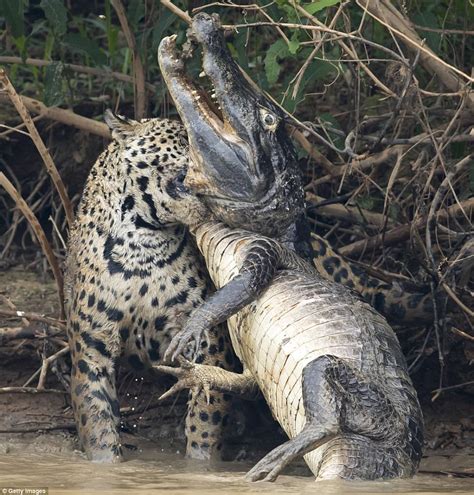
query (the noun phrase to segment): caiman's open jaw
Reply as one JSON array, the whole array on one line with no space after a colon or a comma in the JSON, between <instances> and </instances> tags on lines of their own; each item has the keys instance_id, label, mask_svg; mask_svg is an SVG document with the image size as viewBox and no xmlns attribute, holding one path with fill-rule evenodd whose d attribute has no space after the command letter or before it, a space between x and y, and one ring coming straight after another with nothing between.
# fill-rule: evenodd
<instances>
[{"instance_id":1,"label":"caiman's open jaw","mask_svg":"<svg viewBox=\"0 0 474 495\"><path fill-rule=\"evenodd\" d=\"M301 213L303 206L303 196L293 148L283 124L281 110L246 79L232 58L225 42L218 17L204 14L194 16L188 40L199 43L203 51L203 69L212 84L221 115L213 109L204 92L195 85L186 74L183 61L177 51L175 35L162 40L159 49L159 62L163 76L188 133L190 161L185 184L203 199L216 216L230 224L239 225L260 220L262 224L262 233L272 234L287 227Z\"/></svg>"}]
</instances>

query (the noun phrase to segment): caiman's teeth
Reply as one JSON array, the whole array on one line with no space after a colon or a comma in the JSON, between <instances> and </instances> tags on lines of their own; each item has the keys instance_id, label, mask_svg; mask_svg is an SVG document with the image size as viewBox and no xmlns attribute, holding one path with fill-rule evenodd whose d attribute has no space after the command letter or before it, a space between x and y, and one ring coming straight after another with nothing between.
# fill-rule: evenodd
<instances>
[{"instance_id":1,"label":"caiman's teeth","mask_svg":"<svg viewBox=\"0 0 474 495\"><path fill-rule=\"evenodd\" d=\"M196 95L197 93L197 91L195 90L193 90L191 91L192 95Z\"/></svg>"},{"instance_id":2,"label":"caiman's teeth","mask_svg":"<svg viewBox=\"0 0 474 495\"><path fill-rule=\"evenodd\" d=\"M215 92L214 91L211 95L211 98L215 100L217 97Z\"/></svg>"},{"instance_id":3,"label":"caiman's teeth","mask_svg":"<svg viewBox=\"0 0 474 495\"><path fill-rule=\"evenodd\" d=\"M195 98L196 101L200 100L201 96L199 95L198 94Z\"/></svg>"},{"instance_id":4,"label":"caiman's teeth","mask_svg":"<svg viewBox=\"0 0 474 495\"><path fill-rule=\"evenodd\" d=\"M206 76L206 73L203 71L201 71L199 75L200 78L202 78Z\"/></svg>"}]
</instances>

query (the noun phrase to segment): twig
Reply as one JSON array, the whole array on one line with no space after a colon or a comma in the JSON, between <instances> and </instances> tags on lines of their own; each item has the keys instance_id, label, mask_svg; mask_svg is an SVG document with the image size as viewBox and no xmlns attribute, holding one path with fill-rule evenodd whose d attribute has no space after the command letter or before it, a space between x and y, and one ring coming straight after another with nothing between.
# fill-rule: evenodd
<instances>
[{"instance_id":1,"label":"twig","mask_svg":"<svg viewBox=\"0 0 474 495\"><path fill-rule=\"evenodd\" d=\"M18 312L17 308L15 305L9 298L1 294L0 295L0 301L7 305L10 309L17 312L18 315ZM24 317L21 318L23 324L25 325L29 325L30 323L28 319Z\"/></svg>"},{"instance_id":2,"label":"twig","mask_svg":"<svg viewBox=\"0 0 474 495\"><path fill-rule=\"evenodd\" d=\"M63 394L67 394L69 392L55 389L39 389L32 387L4 387L0 389L0 394L18 394L29 393L33 394L42 393Z\"/></svg>"},{"instance_id":3,"label":"twig","mask_svg":"<svg viewBox=\"0 0 474 495\"><path fill-rule=\"evenodd\" d=\"M383 92L395 98L396 94L381 81L368 67L368 66L361 61L354 50L347 45L343 40L337 40L340 46L350 57L354 59L357 63ZM314 16L308 12L300 5L295 2L294 6L301 15L307 18L320 29L326 32L335 31L332 29L328 28ZM353 35L348 35L347 38L351 39L358 38ZM372 42L364 39L363 43L371 44ZM337 34L344 36L348 33L342 33L342 32ZM300 28L305 28L307 27L301 24Z\"/></svg>"},{"instance_id":4,"label":"twig","mask_svg":"<svg viewBox=\"0 0 474 495\"><path fill-rule=\"evenodd\" d=\"M451 288L444 281L441 285L451 299L468 315L472 318L474 318L474 311L467 307L457 296Z\"/></svg>"},{"instance_id":5,"label":"twig","mask_svg":"<svg viewBox=\"0 0 474 495\"><path fill-rule=\"evenodd\" d=\"M42 431L65 430L75 430L76 428L75 423L69 423L62 425L55 425L41 426L29 428L13 429L6 429L0 430L0 434L16 434L33 433L37 433ZM48 390L44 390L45 393Z\"/></svg>"},{"instance_id":6,"label":"twig","mask_svg":"<svg viewBox=\"0 0 474 495\"><path fill-rule=\"evenodd\" d=\"M97 68L74 64L63 63L61 62L65 69L68 69L72 71L105 78L109 78L132 84L134 84L134 77L118 72L114 72ZM57 61L53 61L28 57L23 61L21 57L9 56L0 56L0 63L9 64L24 64L39 67L43 67L59 62ZM146 89L153 93L157 91L158 87L150 83L146 83Z\"/></svg>"},{"instance_id":7,"label":"twig","mask_svg":"<svg viewBox=\"0 0 474 495\"><path fill-rule=\"evenodd\" d=\"M444 392L445 391L453 390L465 387L470 385L474 385L474 381L468 381L463 383L451 386L443 387L441 387L432 391L433 394L436 394L436 397L438 397L440 393ZM436 400L432 397L432 401Z\"/></svg>"},{"instance_id":8,"label":"twig","mask_svg":"<svg viewBox=\"0 0 474 495\"><path fill-rule=\"evenodd\" d=\"M188 13L183 11L180 9L169 0L161 0L161 4L163 5L183 20L188 24L191 24L192 20L192 19Z\"/></svg>"},{"instance_id":9,"label":"twig","mask_svg":"<svg viewBox=\"0 0 474 495\"><path fill-rule=\"evenodd\" d=\"M414 27L422 31L439 33L442 34L459 34L471 36L474 36L474 31L465 30L461 29L456 29L438 28L434 28L413 24Z\"/></svg>"},{"instance_id":10,"label":"twig","mask_svg":"<svg viewBox=\"0 0 474 495\"><path fill-rule=\"evenodd\" d=\"M332 175L326 175L316 179L307 185L305 186L305 190L309 190L318 185L332 180L333 178L342 176L349 172L357 170L364 171L385 163L390 159L399 154L399 152L406 149L407 145L396 145L385 149L379 153L365 158L358 158L354 159L347 165L340 166L335 168Z\"/></svg>"},{"instance_id":11,"label":"twig","mask_svg":"<svg viewBox=\"0 0 474 495\"><path fill-rule=\"evenodd\" d=\"M52 158L36 128L29 113L22 100L11 83L5 71L0 68L0 83L8 94L17 111L26 125L31 137L37 148L42 158L48 172L61 199L69 226L71 227L74 219L72 204L71 203L62 180Z\"/></svg>"},{"instance_id":12,"label":"twig","mask_svg":"<svg viewBox=\"0 0 474 495\"><path fill-rule=\"evenodd\" d=\"M450 327L450 331L464 338L473 342L474 342L474 336L472 336L455 327Z\"/></svg>"},{"instance_id":13,"label":"twig","mask_svg":"<svg viewBox=\"0 0 474 495\"><path fill-rule=\"evenodd\" d=\"M314 46L311 53L307 58L303 65L298 72L291 82L295 81L292 93L292 98L296 99L299 89L305 73L311 62L320 49L324 42L327 36L326 32L318 41ZM348 2L342 2L339 6L337 11L332 18L330 23L328 27L331 29L335 26L341 13L342 13Z\"/></svg>"},{"instance_id":14,"label":"twig","mask_svg":"<svg viewBox=\"0 0 474 495\"><path fill-rule=\"evenodd\" d=\"M145 70L139 53L136 44L135 37L130 28L124 7L121 0L110 0L116 12L118 17L129 48L132 54L134 85L135 109L135 119L140 120L146 116L147 102L147 96L145 88Z\"/></svg>"},{"instance_id":15,"label":"twig","mask_svg":"<svg viewBox=\"0 0 474 495\"><path fill-rule=\"evenodd\" d=\"M64 318L64 298L63 277L56 257L53 252L42 227L35 215L28 205L20 195L12 184L2 172L0 172L0 184L7 192L27 219L33 230L39 242L51 268L55 279L58 290L58 295L61 311L61 318ZM30 319L27 315L22 315L29 319Z\"/></svg>"},{"instance_id":16,"label":"twig","mask_svg":"<svg viewBox=\"0 0 474 495\"><path fill-rule=\"evenodd\" d=\"M310 156L314 162L322 167L325 171L331 175L337 175L338 168L324 155L318 151L314 144L309 141L304 135L301 131L294 127L289 127L290 136L294 138L301 146Z\"/></svg>"},{"instance_id":17,"label":"twig","mask_svg":"<svg viewBox=\"0 0 474 495\"><path fill-rule=\"evenodd\" d=\"M12 340L27 339L47 338L50 336L46 334L39 336L38 332L43 330L37 326L33 325L30 325L26 327L0 328L0 342L8 342ZM57 336L59 332L55 334Z\"/></svg>"},{"instance_id":18,"label":"twig","mask_svg":"<svg viewBox=\"0 0 474 495\"><path fill-rule=\"evenodd\" d=\"M368 223L376 226L382 228L388 223L390 226L390 222L385 215L378 213L362 209L356 206L352 206L337 204L333 204L320 206L317 204L326 199L311 193L306 193L306 197L307 201L315 204L310 208L317 208L316 213L352 222L364 224Z\"/></svg>"},{"instance_id":19,"label":"twig","mask_svg":"<svg viewBox=\"0 0 474 495\"><path fill-rule=\"evenodd\" d=\"M40 375L37 388L39 390L44 390L44 387L46 379L47 372L50 364L60 357L68 353L69 351L69 347L67 343L65 343L65 347L54 354L48 357L43 359Z\"/></svg>"},{"instance_id":20,"label":"twig","mask_svg":"<svg viewBox=\"0 0 474 495\"><path fill-rule=\"evenodd\" d=\"M409 238L412 229L420 229L426 226L427 217L423 216L411 224L408 224L397 227L383 234L378 234L374 236L342 247L338 249L341 254L349 257L358 255L366 249L376 249L381 247L382 245L387 246L399 243ZM454 204L445 210L438 213L437 218L445 218L449 216L457 216L474 210L474 198L471 198L461 203L461 206Z\"/></svg>"},{"instance_id":21,"label":"twig","mask_svg":"<svg viewBox=\"0 0 474 495\"><path fill-rule=\"evenodd\" d=\"M385 123L383 128L378 137L376 142L371 146L371 149L375 149L380 143L399 112L411 83L414 71L418 62L420 52L418 51L413 62L410 66L403 88L400 95L396 106L389 119Z\"/></svg>"},{"instance_id":22,"label":"twig","mask_svg":"<svg viewBox=\"0 0 474 495\"><path fill-rule=\"evenodd\" d=\"M20 96L21 99L25 107L31 112L38 114L42 117L66 124L96 135L109 139L111 138L110 131L106 124L77 114L70 110L63 109L58 107L48 107L41 101L25 96ZM3 99L0 94L0 101Z\"/></svg>"},{"instance_id":23,"label":"twig","mask_svg":"<svg viewBox=\"0 0 474 495\"><path fill-rule=\"evenodd\" d=\"M398 11L395 8L392 4L384 0L357 0L357 4L366 12L389 30L404 40L411 49L419 50L421 63L430 73L436 74L446 87L452 91L459 91L464 85L463 81L473 83L474 79L460 70L441 59L428 47L422 45L422 41L411 25L410 21ZM471 108L474 108L474 94L470 95L468 103Z\"/></svg>"},{"instance_id":24,"label":"twig","mask_svg":"<svg viewBox=\"0 0 474 495\"><path fill-rule=\"evenodd\" d=\"M428 215L425 235L427 248L431 250L431 231L435 226L436 219L435 215L448 189L452 189L451 180L461 171L466 167L472 164L472 159L474 158L474 154L470 154L455 164L453 168L446 176L439 187L431 203ZM430 262L435 263L433 258ZM468 220L469 219L465 213L464 214Z\"/></svg>"}]
</instances>

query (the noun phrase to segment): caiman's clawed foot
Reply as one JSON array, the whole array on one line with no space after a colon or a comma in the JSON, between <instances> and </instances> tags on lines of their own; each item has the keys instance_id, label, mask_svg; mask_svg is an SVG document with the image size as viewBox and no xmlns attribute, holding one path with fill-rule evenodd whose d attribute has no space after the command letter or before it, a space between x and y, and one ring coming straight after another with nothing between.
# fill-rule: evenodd
<instances>
[{"instance_id":1,"label":"caiman's clawed foot","mask_svg":"<svg viewBox=\"0 0 474 495\"><path fill-rule=\"evenodd\" d=\"M170 396L180 390L185 389L191 389L195 396L199 392L203 391L209 401L211 390L218 390L225 393L235 394L247 399L252 400L258 396L259 390L257 383L251 374L246 370L241 374L228 371L216 366L203 365L187 361L184 357L178 356L177 359L181 367L173 367L161 365L153 367L157 370L174 376L178 378L178 382L168 391L161 396L160 400Z\"/></svg>"},{"instance_id":2,"label":"caiman's clawed foot","mask_svg":"<svg viewBox=\"0 0 474 495\"><path fill-rule=\"evenodd\" d=\"M263 481L274 482L279 474L284 468L294 457L288 458L287 445L286 443L276 448L268 454L261 460L246 474L245 479L250 482Z\"/></svg>"},{"instance_id":3,"label":"caiman's clawed foot","mask_svg":"<svg viewBox=\"0 0 474 495\"><path fill-rule=\"evenodd\" d=\"M162 365L153 366L155 370L175 376L179 380L170 389L159 397L160 401L184 389L190 389L196 397L199 392L203 391L209 404L210 401L210 394L212 382L213 371L216 367L192 363L181 356L176 357L180 365L179 367L174 367Z\"/></svg>"},{"instance_id":4,"label":"caiman's clawed foot","mask_svg":"<svg viewBox=\"0 0 474 495\"><path fill-rule=\"evenodd\" d=\"M251 482L260 481L264 481L273 482L287 465L293 460L316 448L330 439L333 435L328 435L317 426L311 424L306 427L294 438L277 447L268 454L255 465L246 475L246 480Z\"/></svg>"},{"instance_id":5,"label":"caiman's clawed foot","mask_svg":"<svg viewBox=\"0 0 474 495\"><path fill-rule=\"evenodd\" d=\"M182 356L188 349L188 345L193 341L195 342L194 347L194 354L196 356L201 347L201 339L209 340L209 338L207 330L197 329L188 325L187 325L175 335L171 341L164 355L164 362L173 362L178 359L179 363L179 356Z\"/></svg>"}]
</instances>

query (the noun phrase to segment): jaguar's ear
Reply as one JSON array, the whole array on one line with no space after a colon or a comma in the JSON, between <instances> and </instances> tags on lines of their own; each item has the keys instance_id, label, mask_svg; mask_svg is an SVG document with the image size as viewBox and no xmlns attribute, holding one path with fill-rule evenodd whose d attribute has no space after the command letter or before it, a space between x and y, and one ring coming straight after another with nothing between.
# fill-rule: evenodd
<instances>
[{"instance_id":1,"label":"jaguar's ear","mask_svg":"<svg viewBox=\"0 0 474 495\"><path fill-rule=\"evenodd\" d=\"M133 128L138 122L120 115L114 113L109 109L107 109L104 114L104 119L106 123L111 130L113 139L120 140L124 139L133 133Z\"/></svg>"}]
</instances>

